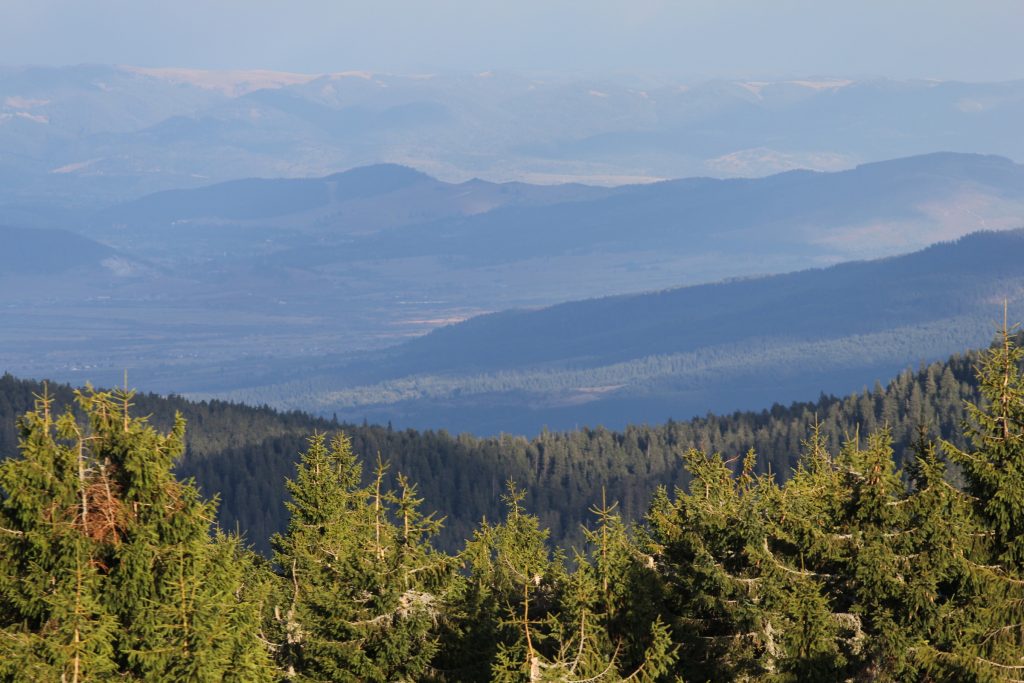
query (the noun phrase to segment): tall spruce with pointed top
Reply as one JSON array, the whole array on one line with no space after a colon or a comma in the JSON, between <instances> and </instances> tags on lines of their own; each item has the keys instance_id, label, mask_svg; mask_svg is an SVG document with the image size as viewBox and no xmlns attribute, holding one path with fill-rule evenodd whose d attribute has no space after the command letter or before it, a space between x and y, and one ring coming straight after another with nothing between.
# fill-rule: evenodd
<instances>
[{"instance_id":1,"label":"tall spruce with pointed top","mask_svg":"<svg viewBox=\"0 0 1024 683\"><path fill-rule=\"evenodd\" d=\"M947 481L947 466L935 444L921 426L914 448L914 459L908 466L910 489L908 496L900 502L906 513L906 540L910 544L903 546L910 557L910 568L904 575L908 598L899 617L911 638L906 653L920 673L941 680L969 680L972 667L964 667L958 658L949 654L964 646L965 636L975 628L975 617L986 597L978 588L983 582L970 567L970 557L977 552L986 535L972 515L970 498Z\"/></svg>"},{"instance_id":2,"label":"tall spruce with pointed top","mask_svg":"<svg viewBox=\"0 0 1024 683\"><path fill-rule=\"evenodd\" d=\"M982 399L981 405L970 405L964 431L973 448L964 451L947 442L943 444L951 459L959 465L978 530L973 535L977 542L962 558L977 594L963 638L951 644L950 650L934 652L934 659L952 663L979 680L1024 679L1024 568L1024 378L1020 370L1024 352L1015 342L1008 325L1004 324L1000 337L990 350L983 354L977 369Z\"/></svg>"},{"instance_id":3,"label":"tall spruce with pointed top","mask_svg":"<svg viewBox=\"0 0 1024 683\"><path fill-rule=\"evenodd\" d=\"M730 680L761 675L774 655L770 620L766 620L760 598L762 580L751 556L764 540L763 516L760 509L758 488L761 483L753 475L755 457L749 452L740 478L735 477L729 463L716 454L710 456L692 449L683 456L692 478L687 491L677 490L671 499L663 488L658 491L647 518L650 529L648 546L663 584L665 617L680 645L680 664L684 678L695 680Z\"/></svg>"},{"instance_id":4,"label":"tall spruce with pointed top","mask_svg":"<svg viewBox=\"0 0 1024 683\"><path fill-rule=\"evenodd\" d=\"M422 679L437 648L436 621L441 618L452 567L450 558L433 550L426 541L439 530L440 521L421 514L414 486L399 477L399 493L384 488L386 466L379 462L371 485L361 485L361 467L345 434L338 434L328 445L323 434L313 436L298 466L295 479L288 482L290 520L286 532L273 538L274 558L282 579L268 619L268 630L279 643L278 662L289 681L408 681Z\"/></svg>"},{"instance_id":5,"label":"tall spruce with pointed top","mask_svg":"<svg viewBox=\"0 0 1024 683\"><path fill-rule=\"evenodd\" d=\"M524 493L509 482L504 499L507 510L503 523L492 524L484 520L459 556L465 576L459 583L456 599L457 619L451 625L439 663L439 667L449 672L446 679L459 681L530 680L541 671L545 623L551 616L566 579L563 557L552 554L547 545L548 531L541 528L536 516L528 514L523 508Z\"/></svg>"},{"instance_id":6,"label":"tall spruce with pointed top","mask_svg":"<svg viewBox=\"0 0 1024 683\"><path fill-rule=\"evenodd\" d=\"M252 681L269 680L271 672L264 647L258 639L259 609L249 598L242 574L246 556L235 538L210 534L215 505L201 500L193 484L176 480L170 468L182 450L184 422L179 418L170 434L160 434L141 419L130 416L132 393L87 391L77 393L77 405L85 419L81 423L71 409L54 419L50 398L41 396L34 410L21 419L21 456L0 464L0 528L0 673L4 680L53 680Z\"/></svg>"},{"instance_id":7,"label":"tall spruce with pointed top","mask_svg":"<svg viewBox=\"0 0 1024 683\"><path fill-rule=\"evenodd\" d=\"M590 592L579 591L585 598L566 602L563 611L570 615L580 614L578 621L584 625L589 615L595 617L599 629L591 629L600 635L601 653L606 661L614 661L616 673L644 680L654 680L671 670L678 658L678 647L673 644L670 630L661 615L661 587L654 557L650 553L640 527L627 528L619 512L617 503L608 504L603 489L601 505L590 507L597 525L584 530L587 552L577 555L574 580L583 585L592 585Z\"/></svg>"},{"instance_id":8,"label":"tall spruce with pointed top","mask_svg":"<svg viewBox=\"0 0 1024 683\"><path fill-rule=\"evenodd\" d=\"M1024 379L1020 368L1024 353L1015 343L1009 329L1004 327L999 342L982 357L977 369L983 401L981 405L968 405L969 417L964 430L974 448L962 451L951 444L945 444L950 456L962 469L966 491L974 497L976 513L993 532L991 550L995 559L1007 569L1018 570L1024 568Z\"/></svg>"},{"instance_id":9,"label":"tall spruce with pointed top","mask_svg":"<svg viewBox=\"0 0 1024 683\"><path fill-rule=\"evenodd\" d=\"M898 681L911 680L916 677L916 667L908 655L916 634L915 624L906 619L913 598L908 580L920 566L916 565L912 531L908 524L908 509L904 486L895 467L890 435L886 428L869 435L863 445L851 440L846 446L843 455L845 488L849 491L841 518L846 544L841 567L842 599L838 606L856 617L864 634L863 642L851 659L851 666L861 678L880 681Z\"/></svg>"},{"instance_id":10,"label":"tall spruce with pointed top","mask_svg":"<svg viewBox=\"0 0 1024 683\"><path fill-rule=\"evenodd\" d=\"M461 618L453 630L441 664L444 671L440 681L493 681L504 683L587 681L654 683L668 674L676 658L669 630L653 610L651 588L639 575L651 571L644 556L636 547L611 506L598 507L599 527L587 534L592 543L590 553L577 555L576 571L568 571L561 551L551 552L546 545L548 532L540 527L537 517L522 509L524 494L510 482L505 499L508 511L502 524L483 523L461 555L467 575L461 585L457 606Z\"/></svg>"},{"instance_id":11,"label":"tall spruce with pointed top","mask_svg":"<svg viewBox=\"0 0 1024 683\"><path fill-rule=\"evenodd\" d=\"M776 627L778 647L777 681L842 680L852 643L860 643L858 626L844 611L837 614L835 599L843 597L837 586L837 569L845 543L839 521L847 493L843 484L841 471L826 445L823 432L814 424L792 476L780 487L770 489L766 509L768 517L767 536L758 555L759 564L764 568L765 589L773 598L778 615Z\"/></svg>"}]
</instances>

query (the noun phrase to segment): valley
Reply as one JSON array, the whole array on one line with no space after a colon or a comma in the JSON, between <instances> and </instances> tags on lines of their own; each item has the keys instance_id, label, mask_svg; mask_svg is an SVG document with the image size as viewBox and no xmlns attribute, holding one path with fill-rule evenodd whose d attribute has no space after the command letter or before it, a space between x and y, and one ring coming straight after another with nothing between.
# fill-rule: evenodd
<instances>
[{"instance_id":1,"label":"valley","mask_svg":"<svg viewBox=\"0 0 1024 683\"><path fill-rule=\"evenodd\" d=\"M0 258L0 368L20 375L110 386L122 382L126 369L134 385L147 390L236 400L394 424L488 433L663 420L797 399L823 391L845 393L913 364L981 344L999 302L1018 293L1018 238L977 238L896 261L883 260L981 229L1016 228L1024 206L1024 168L1001 157L942 153L875 163L836 173L796 171L755 179L690 179L614 187L484 182L447 183L406 167L380 164L320 178L234 181L198 189L165 191L85 213L68 228L7 228L5 260ZM881 258L831 269L840 261Z\"/></svg>"}]
</instances>

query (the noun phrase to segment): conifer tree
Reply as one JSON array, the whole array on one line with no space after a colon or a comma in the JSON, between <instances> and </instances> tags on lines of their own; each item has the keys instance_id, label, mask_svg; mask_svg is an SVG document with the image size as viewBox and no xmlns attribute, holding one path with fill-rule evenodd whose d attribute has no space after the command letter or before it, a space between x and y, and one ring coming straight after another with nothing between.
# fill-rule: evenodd
<instances>
[{"instance_id":1,"label":"conifer tree","mask_svg":"<svg viewBox=\"0 0 1024 683\"><path fill-rule=\"evenodd\" d=\"M914 625L906 619L911 598L908 581L913 567L912 536L906 518L904 488L895 466L888 429L883 429L868 436L863 448L857 441L849 441L843 449L844 481L849 494L840 521L846 541L840 570L843 599L840 606L859 620L864 639L850 665L860 677L880 681L902 681L914 678L915 670L907 655L913 642Z\"/></svg>"},{"instance_id":2,"label":"conifer tree","mask_svg":"<svg viewBox=\"0 0 1024 683\"><path fill-rule=\"evenodd\" d=\"M777 652L775 629L779 628L766 609L760 569L753 558L765 541L764 516L762 508L764 489L771 485L767 477L755 477L756 459L752 451L746 455L739 478L719 455L710 456L693 449L684 456L691 479L688 491L676 490L673 501L662 488L656 495L647 519L650 526L649 545L663 584L667 620L681 648L680 654L683 677L696 680L723 680L757 676L772 670Z\"/></svg>"},{"instance_id":3,"label":"conifer tree","mask_svg":"<svg viewBox=\"0 0 1024 683\"><path fill-rule=\"evenodd\" d=\"M280 643L278 659L288 681L394 681L422 679L437 648L436 621L442 614L451 565L449 558L432 550L426 540L440 528L438 520L421 514L415 488L401 477L399 494L384 490L385 467L380 461L372 484L361 486L361 467L345 434L339 434L327 445L323 434L313 436L288 487L292 499L287 505L291 516L287 531L273 540L275 561L283 577L269 625Z\"/></svg>"},{"instance_id":4,"label":"conifer tree","mask_svg":"<svg viewBox=\"0 0 1024 683\"><path fill-rule=\"evenodd\" d=\"M968 418L964 430L973 447L964 451L947 442L943 445L953 461L959 465L979 531L975 535L978 542L970 553L964 555L964 563L978 592L978 597L962 639L951 644L950 650L935 652L935 659L947 661L980 680L1024 680L1024 571L1024 380L1020 367L1024 352L1015 342L1006 322L996 344L982 356L977 371L980 382L981 404L968 406Z\"/></svg>"},{"instance_id":5,"label":"conifer tree","mask_svg":"<svg viewBox=\"0 0 1024 683\"><path fill-rule=\"evenodd\" d=\"M547 531L541 529L537 518L521 509L524 493L509 483L505 499L508 510L504 522L493 526L484 522L461 556L469 573L461 591L462 622L454 649L445 661L472 663L476 666L450 669L445 680L518 682L549 681L620 681L653 682L668 674L676 657L667 626L659 620L645 595L627 593L642 584L636 580L638 565L647 563L628 537L620 520L607 505L598 509L600 525L588 535L595 542L590 555L576 555L577 570L569 571L560 552L553 553L546 547Z\"/></svg>"},{"instance_id":6,"label":"conifer tree","mask_svg":"<svg viewBox=\"0 0 1024 683\"><path fill-rule=\"evenodd\" d=\"M676 647L671 644L670 632L661 615L662 595L654 557L643 547L644 538L640 528L627 529L615 503L609 505L602 490L602 503L590 509L596 520L596 527L584 530L588 552L577 556L575 575L589 581L594 587L587 605L592 613L599 616L604 635L604 656L616 661L618 671L624 674L639 671L654 676L663 668L669 669L677 658Z\"/></svg>"},{"instance_id":7,"label":"conifer tree","mask_svg":"<svg viewBox=\"0 0 1024 683\"><path fill-rule=\"evenodd\" d=\"M777 605L778 679L784 681L841 680L852 653L858 650L863 638L858 619L844 610L836 610L835 598L842 595L837 584L845 543L844 531L839 525L846 494L839 467L827 448L823 434L816 423L803 446L803 452L791 477L780 487L770 489L766 509L768 520L767 539L762 545L759 561L765 572L764 588Z\"/></svg>"},{"instance_id":8,"label":"conifer tree","mask_svg":"<svg viewBox=\"0 0 1024 683\"><path fill-rule=\"evenodd\" d=\"M949 483L946 463L941 458L936 444L930 440L922 425L914 448L915 457L908 467L911 491L900 504L906 507L907 537L909 541L910 567L905 576L908 598L901 618L910 634L910 645L907 651L919 673L942 680L969 680L972 666L964 667L951 653L962 647L966 635L975 629L974 620L984 598L980 591L977 573L969 568L970 557L976 554L979 543L985 537L971 513L970 498Z\"/></svg>"},{"instance_id":9,"label":"conifer tree","mask_svg":"<svg viewBox=\"0 0 1024 683\"><path fill-rule=\"evenodd\" d=\"M439 661L440 667L448 672L451 680L470 681L507 680L530 680L541 672L544 632L542 626L554 611L559 592L564 588L566 574L562 557L552 555L546 544L549 531L541 528L537 518L526 513L522 506L525 493L509 482L504 499L507 509L505 522L493 525L484 520L459 556L467 577L460 583L455 601L459 616L446 638L448 645Z\"/></svg>"},{"instance_id":10,"label":"conifer tree","mask_svg":"<svg viewBox=\"0 0 1024 683\"><path fill-rule=\"evenodd\" d=\"M788 666L803 677L842 678L888 681L916 680L922 673L920 653L938 633L932 632L945 597L940 589L954 576L948 558L934 568L921 558L951 551L952 538L935 527L952 509L946 488L938 488L943 471L933 454L923 454L914 474L920 489L908 494L895 467L888 430L871 433L863 445L858 434L846 442L835 459L825 450L818 432L813 432L806 453L792 479L783 486L783 504L775 514L772 563L785 562L787 572L804 580L811 591L801 602L817 605L817 658L800 648Z\"/></svg>"},{"instance_id":11,"label":"conifer tree","mask_svg":"<svg viewBox=\"0 0 1024 683\"><path fill-rule=\"evenodd\" d=\"M184 423L179 419L170 434L159 434L142 419L129 415L133 393L84 391L77 394L77 404L85 419L81 424L70 409L55 420L48 396L40 397L34 410L21 419L21 457L0 464L0 484L4 495L0 515L0 620L0 667L6 680L51 680L268 681L271 672L264 647L257 638L259 609L249 598L238 568L245 556L236 539L210 536L215 504L202 501L193 485L177 481L170 468L181 452Z\"/></svg>"},{"instance_id":12,"label":"conifer tree","mask_svg":"<svg viewBox=\"0 0 1024 683\"><path fill-rule=\"evenodd\" d=\"M974 497L976 513L993 532L991 548L994 558L1007 569L1017 570L1024 569L1024 377L1020 368L1024 352L1015 342L1008 329L1004 327L999 342L983 356L977 369L983 404L968 406L969 417L964 430L974 448L962 451L948 443L947 449L955 462L961 467L967 492Z\"/></svg>"}]
</instances>

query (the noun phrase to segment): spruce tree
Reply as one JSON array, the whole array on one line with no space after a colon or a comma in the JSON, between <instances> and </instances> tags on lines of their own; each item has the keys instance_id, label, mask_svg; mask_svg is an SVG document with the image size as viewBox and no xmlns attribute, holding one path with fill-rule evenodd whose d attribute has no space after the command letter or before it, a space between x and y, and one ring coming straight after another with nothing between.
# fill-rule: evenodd
<instances>
[{"instance_id":1,"label":"spruce tree","mask_svg":"<svg viewBox=\"0 0 1024 683\"><path fill-rule=\"evenodd\" d=\"M273 538L274 558L282 579L267 627L279 640L278 661L289 681L397 681L422 679L438 646L435 623L442 613L452 565L448 557L433 550L426 541L439 530L439 521L421 514L414 487L401 478L399 494L384 489L385 467L380 462L371 485L361 485L361 467L345 434L338 434L328 445L323 434L313 436L292 480L288 482L290 520L286 533Z\"/></svg>"},{"instance_id":2,"label":"spruce tree","mask_svg":"<svg viewBox=\"0 0 1024 683\"><path fill-rule=\"evenodd\" d=\"M982 356L977 369L982 403L968 406L968 418L964 430L971 443L971 449L959 449L947 441L944 445L951 458L960 468L977 526L973 551L964 555L964 563L978 592L978 598L962 639L952 643L949 650L934 653L936 659L952 663L979 680L1024 679L1024 556L1024 379L1020 367L1024 354L1004 324L1001 336L989 351Z\"/></svg>"},{"instance_id":3,"label":"spruce tree","mask_svg":"<svg viewBox=\"0 0 1024 683\"><path fill-rule=\"evenodd\" d=\"M452 646L442 661L448 664L442 680L523 683L538 681L633 681L647 683L664 679L676 658L669 630L653 609L648 558L637 549L611 506L598 507L599 527L587 534L592 542L589 553L576 554L576 569L570 572L560 551L552 553L546 545L548 532L540 527L538 519L521 508L525 494L509 482L504 522L494 525L484 522L461 556L467 573L457 606L463 616L453 633Z\"/></svg>"},{"instance_id":4,"label":"spruce tree","mask_svg":"<svg viewBox=\"0 0 1024 683\"><path fill-rule=\"evenodd\" d=\"M775 603L778 659L777 676L780 681L843 680L850 656L858 651L863 638L859 620L843 608L836 609L836 597L843 598L838 585L846 542L845 530L838 524L847 495L840 468L827 448L824 435L816 423L803 446L803 450L791 477L780 487L770 489L766 509L768 517L767 536L757 560L764 569L764 587Z\"/></svg>"},{"instance_id":5,"label":"spruce tree","mask_svg":"<svg viewBox=\"0 0 1024 683\"><path fill-rule=\"evenodd\" d=\"M257 637L259 606L251 601L239 569L246 555L234 538L210 535L216 505L202 500L192 483L178 481L170 469L182 450L184 423L179 419L170 434L159 434L142 419L130 416L132 392L78 392L77 405L84 419L81 423L71 409L55 419L46 395L21 421L21 457L0 464L0 485L4 495L0 515L0 595L2 599L0 651L4 677L9 680L45 680L260 681L271 677L265 649Z\"/></svg>"},{"instance_id":6,"label":"spruce tree","mask_svg":"<svg viewBox=\"0 0 1024 683\"><path fill-rule=\"evenodd\" d=\"M967 635L976 629L975 618L984 601L984 593L978 589L987 583L970 565L970 558L975 555L986 536L972 514L969 497L949 483L946 462L942 459L935 443L928 438L925 428L921 426L914 449L916 454L908 469L911 491L900 504L906 508L907 537L910 566L905 575L908 599L900 616L911 639L907 651L920 675L943 680L970 680L972 666L963 666L958 657L948 654L963 648Z\"/></svg>"},{"instance_id":7,"label":"spruce tree","mask_svg":"<svg viewBox=\"0 0 1024 683\"><path fill-rule=\"evenodd\" d=\"M1024 352L1015 342L1008 329L1004 329L998 343L982 356L977 369L983 404L968 406L968 417L964 431L974 448L962 450L947 443L947 450L962 471L967 491L975 500L975 511L993 533L991 548L994 558L1008 570L1024 570L1024 377L1020 368Z\"/></svg>"},{"instance_id":8,"label":"spruce tree","mask_svg":"<svg viewBox=\"0 0 1024 683\"><path fill-rule=\"evenodd\" d=\"M459 556L465 574L454 601L459 616L446 638L448 642L439 662L452 681L529 680L541 674L546 635L544 627L555 610L559 592L565 588L566 574L563 557L552 554L547 545L548 530L540 528L539 519L523 510L524 493L509 482L504 499L507 509L504 522L493 525L484 520Z\"/></svg>"},{"instance_id":9,"label":"spruce tree","mask_svg":"<svg viewBox=\"0 0 1024 683\"><path fill-rule=\"evenodd\" d=\"M691 478L688 491L677 490L672 500L664 489L659 489L647 518L650 529L648 544L663 585L665 618L680 646L680 664L683 678L698 680L727 680L759 676L774 669L774 660L777 655L776 630L779 626L764 602L761 569L755 559L766 539L762 506L766 488L772 485L767 477L755 477L756 459L752 451L746 455L739 478L719 455L710 456L693 449L684 456Z\"/></svg>"},{"instance_id":10,"label":"spruce tree","mask_svg":"<svg viewBox=\"0 0 1024 683\"><path fill-rule=\"evenodd\" d=\"M840 571L843 600L840 606L858 620L863 633L863 642L851 658L851 667L860 678L881 681L902 681L914 678L916 670L908 656L916 628L906 618L911 598L908 580L915 569L912 532L908 525L904 486L896 469L888 430L883 429L868 436L863 447L855 441L848 442L843 450L844 480L848 494L840 521L846 542Z\"/></svg>"}]
</instances>

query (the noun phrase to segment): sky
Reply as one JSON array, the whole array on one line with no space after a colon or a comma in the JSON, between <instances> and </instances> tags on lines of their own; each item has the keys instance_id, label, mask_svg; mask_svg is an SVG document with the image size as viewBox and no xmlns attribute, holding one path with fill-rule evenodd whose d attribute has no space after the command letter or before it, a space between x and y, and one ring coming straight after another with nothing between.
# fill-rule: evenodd
<instances>
[{"instance_id":1,"label":"sky","mask_svg":"<svg viewBox=\"0 0 1024 683\"><path fill-rule=\"evenodd\" d=\"M316 73L357 69L406 73L498 70L595 75L614 73L693 78L762 78L808 76L926 78L984 81L1024 78L1024 0L487 0L54 0L0 0L0 64L58 65L92 63L221 69L254 68Z\"/></svg>"}]
</instances>

